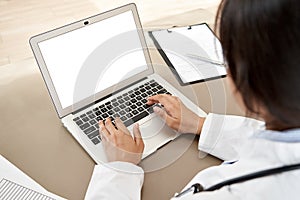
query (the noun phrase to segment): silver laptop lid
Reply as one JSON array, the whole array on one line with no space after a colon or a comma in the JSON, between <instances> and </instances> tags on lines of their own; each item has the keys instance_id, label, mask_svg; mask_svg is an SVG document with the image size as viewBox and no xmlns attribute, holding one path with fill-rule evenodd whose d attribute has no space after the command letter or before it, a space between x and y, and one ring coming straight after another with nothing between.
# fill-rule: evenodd
<instances>
[{"instance_id":1,"label":"silver laptop lid","mask_svg":"<svg viewBox=\"0 0 300 200\"><path fill-rule=\"evenodd\" d=\"M30 40L30 44L59 116L61 118L102 98L153 73L153 69L135 4L129 4L110 11L85 19L33 37Z\"/></svg>"}]
</instances>

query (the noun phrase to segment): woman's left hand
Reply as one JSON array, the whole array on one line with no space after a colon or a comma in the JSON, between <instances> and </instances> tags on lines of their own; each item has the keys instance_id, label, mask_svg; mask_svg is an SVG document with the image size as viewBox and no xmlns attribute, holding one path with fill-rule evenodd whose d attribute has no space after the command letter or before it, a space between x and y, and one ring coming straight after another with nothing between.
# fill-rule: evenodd
<instances>
[{"instance_id":1,"label":"woman's left hand","mask_svg":"<svg viewBox=\"0 0 300 200\"><path fill-rule=\"evenodd\" d=\"M119 118L115 118L115 122L116 128L112 123L110 118L105 119L105 123L102 121L99 122L99 131L106 154L107 158L109 162L116 161L131 162L129 163L138 164L141 160L142 155L144 148L144 144L139 128L138 124L135 124L133 130L133 137L130 133L127 128Z\"/></svg>"}]
</instances>

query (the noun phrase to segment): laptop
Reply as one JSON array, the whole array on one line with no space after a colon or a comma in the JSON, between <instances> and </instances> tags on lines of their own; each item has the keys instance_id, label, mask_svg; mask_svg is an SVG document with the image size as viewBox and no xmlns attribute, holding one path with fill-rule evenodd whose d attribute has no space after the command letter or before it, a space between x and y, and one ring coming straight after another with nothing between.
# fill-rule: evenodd
<instances>
[{"instance_id":1,"label":"laptop","mask_svg":"<svg viewBox=\"0 0 300 200\"><path fill-rule=\"evenodd\" d=\"M58 115L65 127L94 160L97 163L107 162L99 133L98 121L109 117L114 119L118 116L132 133L133 123L139 123L145 147L142 159L153 153L161 146L176 138L179 134L167 126L153 111L153 107L146 105L147 97L157 94L164 94L178 96L186 106L201 116L206 116L204 112L164 79L154 72L150 57L135 4L129 4L88 18L87 18L41 34L34 36L30 39L30 44L36 60Z\"/></svg>"}]
</instances>

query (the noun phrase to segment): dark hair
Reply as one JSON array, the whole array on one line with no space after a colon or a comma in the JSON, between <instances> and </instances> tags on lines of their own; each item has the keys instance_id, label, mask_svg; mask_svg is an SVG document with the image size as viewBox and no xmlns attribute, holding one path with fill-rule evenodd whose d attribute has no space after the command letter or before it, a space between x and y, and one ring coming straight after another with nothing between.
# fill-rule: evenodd
<instances>
[{"instance_id":1,"label":"dark hair","mask_svg":"<svg viewBox=\"0 0 300 200\"><path fill-rule=\"evenodd\" d=\"M220 41L222 45L224 57L228 65L231 76L236 88L241 94L245 105L248 110L253 113L258 113L255 104L264 106L272 118L272 123L282 125L286 128L300 127L300 23L300 18L299 14L300 0L223 0L219 7L216 19L216 30L219 29Z\"/></svg>"}]
</instances>

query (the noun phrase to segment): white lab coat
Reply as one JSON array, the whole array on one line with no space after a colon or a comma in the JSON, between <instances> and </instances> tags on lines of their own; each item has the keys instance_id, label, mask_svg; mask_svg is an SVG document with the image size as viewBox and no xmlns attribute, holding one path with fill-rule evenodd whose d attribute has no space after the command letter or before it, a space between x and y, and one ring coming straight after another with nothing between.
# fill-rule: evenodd
<instances>
[{"instance_id":1,"label":"white lab coat","mask_svg":"<svg viewBox=\"0 0 300 200\"><path fill-rule=\"evenodd\" d=\"M200 172L193 178L186 188L195 183L201 183L205 188L228 179L249 173L290 164L300 163L300 129L295 129L283 132L269 131L264 130L264 123L256 120L243 117L213 114L209 114L206 119L200 136L198 148L225 161L222 165L211 167ZM176 199L203 199L207 200L214 199L247 199L251 200L266 199L300 199L300 170L296 170L278 175L274 175L224 187L218 190L211 192L203 192L192 195L192 194L183 196ZM114 162L104 165L96 165L86 195L86 199L140 199L140 194L144 176L142 168L132 164L123 162ZM235 160L239 160L233 164L225 164Z\"/></svg>"}]
</instances>

